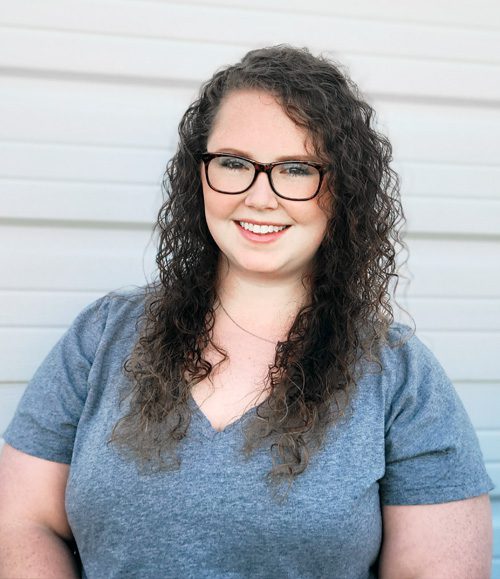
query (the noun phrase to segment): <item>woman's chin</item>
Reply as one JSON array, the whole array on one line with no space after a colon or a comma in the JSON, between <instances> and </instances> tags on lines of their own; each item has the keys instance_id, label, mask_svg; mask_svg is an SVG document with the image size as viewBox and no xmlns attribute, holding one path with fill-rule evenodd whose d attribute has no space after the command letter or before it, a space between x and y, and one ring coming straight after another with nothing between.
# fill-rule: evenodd
<instances>
[{"instance_id":1,"label":"woman's chin","mask_svg":"<svg viewBox=\"0 0 500 579\"><path fill-rule=\"evenodd\" d=\"M229 260L230 269L234 272L238 272L242 275L255 277L259 277L263 279L270 279L287 278L291 277L296 278L300 272L290 264L282 261L274 261L269 259L265 260L260 259L258 260Z\"/></svg>"}]
</instances>

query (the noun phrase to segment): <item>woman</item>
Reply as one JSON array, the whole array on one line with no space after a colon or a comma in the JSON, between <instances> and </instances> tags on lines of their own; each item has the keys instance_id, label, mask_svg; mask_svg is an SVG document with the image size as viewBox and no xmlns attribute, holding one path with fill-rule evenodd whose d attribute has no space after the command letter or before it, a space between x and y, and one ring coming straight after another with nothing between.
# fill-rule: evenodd
<instances>
[{"instance_id":1,"label":"woman","mask_svg":"<svg viewBox=\"0 0 500 579\"><path fill-rule=\"evenodd\" d=\"M446 374L430 351L402 324L393 323L388 287L395 274L395 245L402 244L397 227L403 220L396 176L390 167L391 146L372 126L373 111L334 64L303 50L280 46L249 52L240 62L215 73L181 120L179 148L166 169L168 197L160 213L159 281L146 289L108 294L84 310L35 374L5 435L1 472L0 576L70 577L79 574L69 543L75 541L86 577L184 577L485 578L490 575L491 529L488 493L491 487L472 426Z\"/></svg>"}]
</instances>

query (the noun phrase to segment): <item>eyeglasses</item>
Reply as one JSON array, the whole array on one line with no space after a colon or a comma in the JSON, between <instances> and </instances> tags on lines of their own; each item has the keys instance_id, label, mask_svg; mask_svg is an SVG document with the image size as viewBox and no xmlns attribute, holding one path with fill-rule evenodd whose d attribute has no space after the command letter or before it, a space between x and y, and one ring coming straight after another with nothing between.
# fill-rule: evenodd
<instances>
[{"instance_id":1,"label":"eyeglasses","mask_svg":"<svg viewBox=\"0 0 500 579\"><path fill-rule=\"evenodd\" d=\"M304 201L314 198L320 190L325 170L324 166L318 163L290 160L263 164L247 158L227 153L210 153L206 152L200 156L204 163L207 182L212 189L223 194L240 194L251 188L260 172L266 173L271 187L275 194L284 199L296 201Z\"/></svg>"}]
</instances>

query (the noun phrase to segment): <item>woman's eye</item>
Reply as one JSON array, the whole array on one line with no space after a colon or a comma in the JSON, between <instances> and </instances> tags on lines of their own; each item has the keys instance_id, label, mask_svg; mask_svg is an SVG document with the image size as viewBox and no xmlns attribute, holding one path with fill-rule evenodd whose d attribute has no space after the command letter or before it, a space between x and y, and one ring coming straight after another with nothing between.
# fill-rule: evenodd
<instances>
[{"instance_id":1,"label":"woman's eye","mask_svg":"<svg viewBox=\"0 0 500 579\"><path fill-rule=\"evenodd\" d=\"M300 164L291 164L289 165L285 165L281 166L281 172L285 175L294 177L307 176L311 175L311 169L308 165Z\"/></svg>"},{"instance_id":2,"label":"woman's eye","mask_svg":"<svg viewBox=\"0 0 500 579\"><path fill-rule=\"evenodd\" d=\"M240 160L233 158L225 157L221 157L223 158L219 158L219 165L223 168L231 170L248 170L248 165Z\"/></svg>"}]
</instances>

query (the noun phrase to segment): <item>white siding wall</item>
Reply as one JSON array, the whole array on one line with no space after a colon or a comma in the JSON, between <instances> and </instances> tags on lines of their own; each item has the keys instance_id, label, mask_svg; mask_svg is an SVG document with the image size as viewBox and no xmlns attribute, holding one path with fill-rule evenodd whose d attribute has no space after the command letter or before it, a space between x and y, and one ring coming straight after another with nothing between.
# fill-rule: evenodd
<instances>
[{"instance_id":1,"label":"white siding wall","mask_svg":"<svg viewBox=\"0 0 500 579\"><path fill-rule=\"evenodd\" d=\"M402 198L408 217L409 262L406 271L413 282L400 285L399 298L416 319L418 335L432 348L454 381L476 427L490 473L498 488L493 492L496 533L494 577L500 579L500 138L500 5L493 0L407 3L395 0L346 2L319 0L228 0L173 3L165 0L14 0L3 3L0 15L0 290L0 432L4 429L30 376L59 336L82 307L105 292L124 285L143 283L153 270L154 247L150 229L161 198L159 185L165 164L175 146L177 121L201 82L219 66L234 61L251 48L284 41L329 53L345 65L379 113L380 125L394 144L396 166L403 178Z\"/></svg>"}]
</instances>

